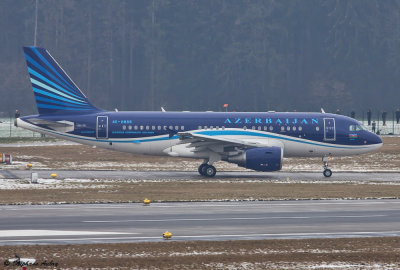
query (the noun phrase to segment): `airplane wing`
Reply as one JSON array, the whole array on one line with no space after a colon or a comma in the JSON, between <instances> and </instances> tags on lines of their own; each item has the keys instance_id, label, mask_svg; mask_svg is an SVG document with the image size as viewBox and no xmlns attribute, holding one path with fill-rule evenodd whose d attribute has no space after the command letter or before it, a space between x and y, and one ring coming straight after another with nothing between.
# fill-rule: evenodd
<instances>
[{"instance_id":1,"label":"airplane wing","mask_svg":"<svg viewBox=\"0 0 400 270\"><path fill-rule=\"evenodd\" d=\"M221 135L211 136L198 133L194 131L192 132L181 132L177 134L180 136L180 144L169 148L165 152L172 156L190 156L198 154L200 156L203 154L209 155L211 160L215 158L217 160L223 157L228 158L228 157L237 155L242 152L252 148L270 147L274 146L284 149L284 145L280 140L272 138L245 138L237 139L227 135ZM213 154L219 155L217 157Z\"/></svg>"},{"instance_id":2,"label":"airplane wing","mask_svg":"<svg viewBox=\"0 0 400 270\"><path fill-rule=\"evenodd\" d=\"M255 140L242 140L230 138L226 136L211 136L202 134L198 134L193 132L181 132L177 134L180 136L181 143L189 143L195 147L196 147L196 144L201 144L207 143L208 145L213 144L219 144L236 146L244 148L267 147L271 145L267 142L271 140L261 140L263 139Z\"/></svg>"}]
</instances>

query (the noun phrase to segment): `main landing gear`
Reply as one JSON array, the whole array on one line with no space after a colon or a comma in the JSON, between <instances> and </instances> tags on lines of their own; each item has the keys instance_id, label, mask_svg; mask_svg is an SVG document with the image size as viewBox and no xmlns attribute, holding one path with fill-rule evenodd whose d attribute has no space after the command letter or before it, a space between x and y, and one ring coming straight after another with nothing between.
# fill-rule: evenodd
<instances>
[{"instance_id":1,"label":"main landing gear","mask_svg":"<svg viewBox=\"0 0 400 270\"><path fill-rule=\"evenodd\" d=\"M329 156L326 156L322 158L324 171L323 170L323 175L326 177L330 177L332 176L332 172L329 168Z\"/></svg>"},{"instance_id":2,"label":"main landing gear","mask_svg":"<svg viewBox=\"0 0 400 270\"><path fill-rule=\"evenodd\" d=\"M200 175L207 177L214 177L216 173L216 168L213 166L206 163L202 163L198 168L198 173L199 171Z\"/></svg>"}]
</instances>

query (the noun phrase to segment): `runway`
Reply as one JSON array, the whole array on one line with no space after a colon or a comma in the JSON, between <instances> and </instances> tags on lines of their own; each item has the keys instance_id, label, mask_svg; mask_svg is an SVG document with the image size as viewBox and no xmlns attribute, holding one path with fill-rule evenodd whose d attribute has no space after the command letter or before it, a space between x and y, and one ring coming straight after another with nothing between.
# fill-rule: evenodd
<instances>
[{"instance_id":1,"label":"runway","mask_svg":"<svg viewBox=\"0 0 400 270\"><path fill-rule=\"evenodd\" d=\"M242 180L280 180L285 181L289 180L298 181L308 181L312 182L317 181L384 181L389 182L396 181L400 181L400 172L334 172L331 178L323 177L322 172L268 172L268 173L248 171L230 172L218 172L214 178L204 178L194 171L118 171L96 170L6 170L0 170L0 178L7 179L30 179L31 172L37 172L41 178L50 178L50 174L55 173L58 175L58 179L74 178L75 179L96 179L119 180L169 180L174 181L197 180L231 180L235 179Z\"/></svg>"},{"instance_id":2,"label":"runway","mask_svg":"<svg viewBox=\"0 0 400 270\"><path fill-rule=\"evenodd\" d=\"M389 236L400 236L400 200L329 200L327 201L279 201L257 202L215 202L193 203L154 203L149 206L133 204L40 205L0 206L0 245L55 244L104 243L150 241L163 241L161 235L167 230L173 233L173 241L194 240L285 239L354 237Z\"/></svg>"}]
</instances>

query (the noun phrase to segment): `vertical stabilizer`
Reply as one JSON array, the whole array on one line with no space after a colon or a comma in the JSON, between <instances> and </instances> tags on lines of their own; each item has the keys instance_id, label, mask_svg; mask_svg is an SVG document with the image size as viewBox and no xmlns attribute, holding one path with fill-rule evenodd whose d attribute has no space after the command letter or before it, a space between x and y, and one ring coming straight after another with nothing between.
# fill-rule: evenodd
<instances>
[{"instance_id":1,"label":"vertical stabilizer","mask_svg":"<svg viewBox=\"0 0 400 270\"><path fill-rule=\"evenodd\" d=\"M101 110L92 105L86 97L53 58L46 49L37 47L24 47L24 52L27 64L27 66L39 114L70 113L80 113L96 111L100 111Z\"/></svg>"}]
</instances>

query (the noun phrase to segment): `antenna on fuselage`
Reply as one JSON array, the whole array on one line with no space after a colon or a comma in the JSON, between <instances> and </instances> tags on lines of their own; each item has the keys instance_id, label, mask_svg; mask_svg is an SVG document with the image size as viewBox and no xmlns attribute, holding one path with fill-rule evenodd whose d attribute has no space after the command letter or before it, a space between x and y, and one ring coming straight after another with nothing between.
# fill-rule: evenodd
<instances>
[{"instance_id":1,"label":"antenna on fuselage","mask_svg":"<svg viewBox=\"0 0 400 270\"><path fill-rule=\"evenodd\" d=\"M161 107L161 111L164 112L165 112L167 111L163 108L165 107Z\"/></svg>"},{"instance_id":2,"label":"antenna on fuselage","mask_svg":"<svg viewBox=\"0 0 400 270\"><path fill-rule=\"evenodd\" d=\"M324 113L325 115L325 112L323 108L321 108L321 113Z\"/></svg>"}]
</instances>

